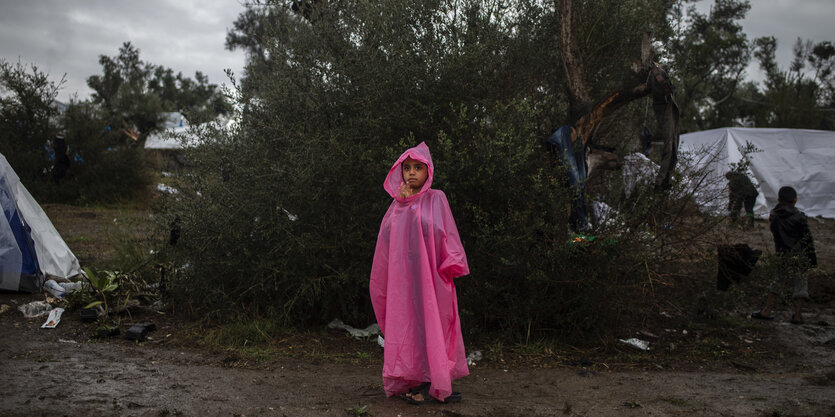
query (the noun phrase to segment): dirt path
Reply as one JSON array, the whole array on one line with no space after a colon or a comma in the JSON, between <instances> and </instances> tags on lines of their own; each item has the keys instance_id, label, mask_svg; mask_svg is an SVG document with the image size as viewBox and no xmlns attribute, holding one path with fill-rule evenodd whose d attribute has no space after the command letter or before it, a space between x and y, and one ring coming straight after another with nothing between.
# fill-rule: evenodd
<instances>
[{"instance_id":1,"label":"dirt path","mask_svg":"<svg viewBox=\"0 0 835 417\"><path fill-rule=\"evenodd\" d=\"M810 284L813 301L808 307L805 325L788 325L789 304L778 305L774 322L744 322L747 311L759 301L735 300L714 313L735 324L719 331L692 327L689 333L667 328L684 325L694 318L682 316L646 329L659 337L651 340L653 351L641 352L625 347L609 348L610 358L626 358L624 366L598 358L586 367L566 365L564 355L545 363L534 361L520 365L505 364L485 352L485 359L471 367L471 375L455 382L454 389L464 394L460 404L412 406L397 398L385 398L381 384L381 356L376 346L356 351L365 358L357 362L322 353L314 359L281 358L253 364L228 354L211 354L175 340L184 330L184 324L173 319L156 321L160 327L145 344L121 339L102 341L89 338L94 325L80 322L76 312L68 311L56 330L39 329L45 318L25 319L16 307L45 297L41 294L0 294L0 305L9 306L0 315L0 415L5 416L315 416L698 416L835 416L835 234L835 220L810 220L821 263L820 270ZM102 236L115 226L148 217L143 211L96 210L57 205L48 207L50 217L80 258L94 260L115 259ZM763 223L754 232L730 230L726 237L729 242L743 241L769 252L771 241ZM697 286L710 289L715 277L707 277ZM339 333L333 338L338 344L345 340ZM628 334L639 329L623 329Z\"/></svg>"},{"instance_id":2,"label":"dirt path","mask_svg":"<svg viewBox=\"0 0 835 417\"><path fill-rule=\"evenodd\" d=\"M230 367L221 356L118 339L105 342L92 341L77 330L85 324L68 315L54 331L38 328L44 318L26 319L16 311L0 315L0 379L4 388L0 416L54 416L119 415L146 416L182 415L189 416L337 416L352 415L348 410L365 406L373 416L412 416L435 415L460 416L657 416L680 415L719 416L835 416L835 328L812 324L796 326L774 321L772 337L784 340L803 340L803 356L788 355L779 362L694 372L656 370L648 371L609 371L572 367L504 369L494 363L472 366L470 376L457 382L455 388L465 395L461 404L416 406L383 395L380 382L381 363L373 358L367 366L322 361L278 360L253 370ZM835 322L831 309L814 317L819 321ZM10 305L24 300L3 293L0 300ZM167 330L161 328L155 335L160 339Z\"/></svg>"}]
</instances>

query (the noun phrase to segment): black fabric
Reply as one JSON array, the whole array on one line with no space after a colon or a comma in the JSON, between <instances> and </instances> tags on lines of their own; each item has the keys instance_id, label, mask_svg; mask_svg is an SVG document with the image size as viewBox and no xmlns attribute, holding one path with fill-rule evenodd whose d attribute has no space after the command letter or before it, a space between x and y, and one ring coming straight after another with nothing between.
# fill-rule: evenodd
<instances>
[{"instance_id":1,"label":"black fabric","mask_svg":"<svg viewBox=\"0 0 835 417\"><path fill-rule=\"evenodd\" d=\"M718 262L717 289L725 292L730 286L733 281L739 281L750 274L754 266L762 254L761 250L751 248L746 244L736 244L732 245L721 245L717 247Z\"/></svg>"},{"instance_id":2,"label":"black fabric","mask_svg":"<svg viewBox=\"0 0 835 417\"><path fill-rule=\"evenodd\" d=\"M771 231L773 235L775 243L775 249L778 254L790 256L805 256L808 261L808 266L814 267L817 266L817 261L813 238L810 231L806 215L791 204L783 203L778 203L772 211L769 218Z\"/></svg>"},{"instance_id":3,"label":"black fabric","mask_svg":"<svg viewBox=\"0 0 835 417\"><path fill-rule=\"evenodd\" d=\"M579 233L585 232L587 228L588 206L585 199L585 189L588 171L584 146L576 146L572 140L572 128L568 126L562 126L549 137L546 142L548 148L557 158L559 162L566 170L568 183L567 185L572 191L571 209L569 223L572 231ZM582 142L578 137L577 141L580 145Z\"/></svg>"},{"instance_id":4,"label":"black fabric","mask_svg":"<svg viewBox=\"0 0 835 417\"><path fill-rule=\"evenodd\" d=\"M755 186L748 176L744 173L734 171L730 171L724 176L728 179L729 185L729 195L731 200L737 200L741 201L748 197L755 197L759 194Z\"/></svg>"},{"instance_id":5,"label":"black fabric","mask_svg":"<svg viewBox=\"0 0 835 417\"><path fill-rule=\"evenodd\" d=\"M65 176L70 166L70 160L67 154L68 150L65 139L62 137L55 137L53 144L55 155L54 163L52 172L53 180L57 185L64 176Z\"/></svg>"},{"instance_id":6,"label":"black fabric","mask_svg":"<svg viewBox=\"0 0 835 417\"><path fill-rule=\"evenodd\" d=\"M649 85L653 102L652 107L658 123L658 139L662 139L664 143L661 153L661 160L659 165L663 174L657 177L655 185L656 189L666 190L670 187L672 174L677 164L680 135L679 123L680 119L680 111L674 98L675 88L667 74L656 62L651 69L651 75L649 79Z\"/></svg>"}]
</instances>

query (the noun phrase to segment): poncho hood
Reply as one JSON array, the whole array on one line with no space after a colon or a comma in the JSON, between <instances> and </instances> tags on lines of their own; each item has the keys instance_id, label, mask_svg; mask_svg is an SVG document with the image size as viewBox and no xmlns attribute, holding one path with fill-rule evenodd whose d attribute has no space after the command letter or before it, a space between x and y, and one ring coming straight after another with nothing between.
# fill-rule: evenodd
<instances>
[{"instance_id":1,"label":"poncho hood","mask_svg":"<svg viewBox=\"0 0 835 417\"><path fill-rule=\"evenodd\" d=\"M399 201L410 201L429 190L433 181L434 167L429 149L425 142L421 142L420 144L403 152L391 168L384 182L384 188L391 197ZM398 196L400 188L404 183L401 165L408 157L426 164L428 169L428 175L426 181L419 192L414 195L407 198L402 198Z\"/></svg>"}]
</instances>

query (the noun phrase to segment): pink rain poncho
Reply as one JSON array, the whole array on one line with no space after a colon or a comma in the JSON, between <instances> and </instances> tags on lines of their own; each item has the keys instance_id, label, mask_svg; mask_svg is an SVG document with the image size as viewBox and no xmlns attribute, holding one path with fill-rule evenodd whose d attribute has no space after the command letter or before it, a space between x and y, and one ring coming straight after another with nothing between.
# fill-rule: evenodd
<instances>
[{"instance_id":1,"label":"pink rain poncho","mask_svg":"<svg viewBox=\"0 0 835 417\"><path fill-rule=\"evenodd\" d=\"M431 189L434 168L428 147L422 143L403 153L393 165L384 183L384 188L394 199L383 219L378 237L370 278L370 294L377 320L385 338L383 375L384 389L388 397L399 394L424 382L431 381L429 394L442 401L451 394L451 380L469 375L458 313L456 289L452 279L469 273L466 257L446 196L442 191ZM421 190L410 198L398 197L398 191L403 183L401 164L408 157L427 164L428 176Z\"/></svg>"}]
</instances>

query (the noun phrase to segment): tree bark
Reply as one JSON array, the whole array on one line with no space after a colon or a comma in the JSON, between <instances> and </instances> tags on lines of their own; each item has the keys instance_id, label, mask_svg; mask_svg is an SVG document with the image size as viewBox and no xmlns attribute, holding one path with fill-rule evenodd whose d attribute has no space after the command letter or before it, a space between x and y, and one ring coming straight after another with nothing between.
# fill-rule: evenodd
<instances>
[{"instance_id":1,"label":"tree bark","mask_svg":"<svg viewBox=\"0 0 835 417\"><path fill-rule=\"evenodd\" d=\"M663 152L661 167L656 182L656 188L669 188L669 181L677 160L678 136L678 109L671 91L663 88L672 87L666 75L652 60L650 33L644 33L639 57L631 65L631 75L621 88L592 105L585 79L583 56L574 37L574 29L573 0L559 0L558 6L560 22L560 50L566 77L566 84L569 100L569 115L572 128L572 142L575 148L589 146L594 143L595 134L602 122L625 104L648 95L652 92L655 112L665 146ZM656 77L660 70L661 78Z\"/></svg>"}]
</instances>

